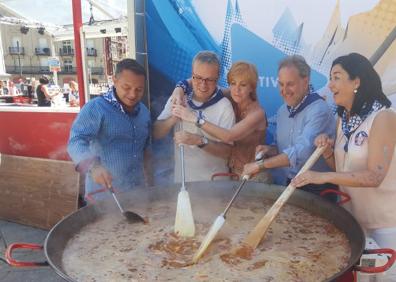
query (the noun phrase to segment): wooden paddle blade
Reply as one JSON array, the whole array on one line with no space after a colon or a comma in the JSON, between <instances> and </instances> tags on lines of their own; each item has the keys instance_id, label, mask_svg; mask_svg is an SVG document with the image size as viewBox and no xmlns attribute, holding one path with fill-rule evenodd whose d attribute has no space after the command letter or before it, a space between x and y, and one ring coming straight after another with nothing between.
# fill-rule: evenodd
<instances>
[{"instance_id":1,"label":"wooden paddle blade","mask_svg":"<svg viewBox=\"0 0 396 282\"><path fill-rule=\"evenodd\" d=\"M290 184L289 184L282 194L281 194L277 200L255 227L248 235L242 243L253 249L255 249L264 237L270 226L284 204L285 204L296 188ZM317 160L322 154L326 147L318 147L309 158L307 161L297 174L298 175L310 169Z\"/></svg>"},{"instance_id":2,"label":"wooden paddle blade","mask_svg":"<svg viewBox=\"0 0 396 282\"><path fill-rule=\"evenodd\" d=\"M286 189L281 195L278 199L263 217L255 227L248 235L242 243L253 249L255 249L264 237L268 230L271 224L279 212L281 208L286 202L290 196L291 196L295 189L295 186L289 185Z\"/></svg>"},{"instance_id":3,"label":"wooden paddle blade","mask_svg":"<svg viewBox=\"0 0 396 282\"><path fill-rule=\"evenodd\" d=\"M189 194L185 189L179 192L178 196L176 213L174 230L177 235L184 237L193 237L195 234L195 228L193 215L190 200Z\"/></svg>"},{"instance_id":4,"label":"wooden paddle blade","mask_svg":"<svg viewBox=\"0 0 396 282\"><path fill-rule=\"evenodd\" d=\"M194 256L193 259L193 264L197 263L200 258L206 250L217 234L223 225L225 221L225 218L221 215L217 217L215 221L212 225L209 231L202 242L198 250Z\"/></svg>"}]
</instances>

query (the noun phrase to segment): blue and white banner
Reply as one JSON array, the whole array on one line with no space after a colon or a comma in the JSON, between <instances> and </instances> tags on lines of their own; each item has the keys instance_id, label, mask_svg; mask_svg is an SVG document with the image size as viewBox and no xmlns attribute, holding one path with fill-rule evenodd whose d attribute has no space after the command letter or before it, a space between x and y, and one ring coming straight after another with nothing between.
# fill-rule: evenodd
<instances>
[{"instance_id":1,"label":"blue and white banner","mask_svg":"<svg viewBox=\"0 0 396 282\"><path fill-rule=\"evenodd\" d=\"M191 76L191 62L194 55L200 50L212 50L218 53L222 61L221 85L226 87L226 73L234 61L244 60L255 64L259 73L258 97L269 118L271 132L273 128L274 115L282 102L277 85L277 73L278 63L285 55L296 54L303 55L312 68L311 83L314 89L331 102L332 96L327 88L327 80L331 64L336 57L352 52L358 52L371 59L375 53L378 58L374 64L382 79L385 93L390 96L396 92L396 32L391 33L396 27L396 2L388 0L302 0L298 1L226 0L147 0L146 5L146 16L150 78L151 105L154 118L159 113L177 81Z\"/></svg>"}]
</instances>

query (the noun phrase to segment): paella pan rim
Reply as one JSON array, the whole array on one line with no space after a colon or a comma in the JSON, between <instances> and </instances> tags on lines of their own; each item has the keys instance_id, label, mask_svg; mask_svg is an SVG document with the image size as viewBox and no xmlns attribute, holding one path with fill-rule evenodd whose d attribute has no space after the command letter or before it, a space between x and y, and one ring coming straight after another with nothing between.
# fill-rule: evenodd
<instances>
[{"instance_id":1,"label":"paella pan rim","mask_svg":"<svg viewBox=\"0 0 396 282\"><path fill-rule=\"evenodd\" d=\"M345 272L353 268L358 262L363 253L365 245L365 238L363 230L355 219L348 211L317 196L301 190L296 190L288 201L288 203L302 208L328 220L345 233L349 241L351 248L351 254L348 265L327 280L332 281L340 276ZM75 280L68 276L63 269L61 257L68 241L83 227L108 212L110 207L114 207L113 199L107 199L103 201L99 201L94 205L89 205L67 216L57 223L50 231L45 239L44 248L45 255L48 262L58 275L67 281L74 282ZM186 186L189 190L192 201L194 201L194 197L198 197L207 193L213 196L222 197L228 199L239 184L237 181L204 181L200 182L189 182ZM125 193L121 201L133 201L135 196L143 194L153 200L171 199L176 198L180 185L176 184L165 186L156 186L149 188L138 188L133 191ZM270 185L254 182L249 182L241 193L248 195L261 196L272 200L276 200L286 187L275 185ZM113 212L120 212L114 209ZM220 211L224 207L220 207Z\"/></svg>"}]
</instances>

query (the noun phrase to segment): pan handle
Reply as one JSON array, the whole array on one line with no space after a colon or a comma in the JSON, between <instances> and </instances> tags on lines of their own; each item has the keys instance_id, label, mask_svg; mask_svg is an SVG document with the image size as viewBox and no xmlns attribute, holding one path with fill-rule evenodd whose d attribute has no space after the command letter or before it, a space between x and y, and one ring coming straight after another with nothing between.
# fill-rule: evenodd
<instances>
[{"instance_id":1,"label":"pan handle","mask_svg":"<svg viewBox=\"0 0 396 282\"><path fill-rule=\"evenodd\" d=\"M227 176L231 178L231 180L236 180L237 182L240 178L238 174L232 173L223 172L221 173L216 173L211 176L211 180L213 180L217 177L222 177Z\"/></svg>"},{"instance_id":2,"label":"pan handle","mask_svg":"<svg viewBox=\"0 0 396 282\"><path fill-rule=\"evenodd\" d=\"M344 192L338 190L330 189L326 189L322 191L321 190L320 196L322 196L322 197L327 194L336 194L340 196L341 196L342 201L341 199L337 204L340 205L342 205L351 200L351 199L350 195Z\"/></svg>"},{"instance_id":3,"label":"pan handle","mask_svg":"<svg viewBox=\"0 0 396 282\"><path fill-rule=\"evenodd\" d=\"M10 245L9 245L7 249L6 250L5 257L7 262L10 266L19 267L30 267L43 266L47 266L49 262L43 261L45 262L28 262L18 261L13 258L12 255L13 250L18 249L43 250L43 245L24 243L14 243Z\"/></svg>"},{"instance_id":4,"label":"pan handle","mask_svg":"<svg viewBox=\"0 0 396 282\"><path fill-rule=\"evenodd\" d=\"M95 194L107 191L109 189L105 188L101 188L101 189L96 190L87 194L86 197L86 199L88 202L93 204L96 203L96 202L93 196Z\"/></svg>"},{"instance_id":5,"label":"pan handle","mask_svg":"<svg viewBox=\"0 0 396 282\"><path fill-rule=\"evenodd\" d=\"M384 272L390 268L394 263L396 259L396 251L392 249L386 248L382 248L384 249L370 249L364 250L363 254L390 254L390 257L388 257L388 261L385 265L376 267L368 267L356 266L354 267L356 271L358 271L366 273L379 273Z\"/></svg>"}]
</instances>

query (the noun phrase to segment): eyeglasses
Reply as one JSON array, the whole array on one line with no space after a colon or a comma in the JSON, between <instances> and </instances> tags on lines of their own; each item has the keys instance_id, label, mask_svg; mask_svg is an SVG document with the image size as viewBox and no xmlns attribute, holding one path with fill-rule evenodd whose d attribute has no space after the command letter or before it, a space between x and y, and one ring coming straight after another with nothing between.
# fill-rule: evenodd
<instances>
[{"instance_id":1,"label":"eyeglasses","mask_svg":"<svg viewBox=\"0 0 396 282\"><path fill-rule=\"evenodd\" d=\"M199 83L206 83L210 84L215 83L217 82L218 78L204 78L200 76L193 74L192 78L194 78L192 79Z\"/></svg>"}]
</instances>

